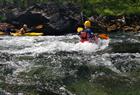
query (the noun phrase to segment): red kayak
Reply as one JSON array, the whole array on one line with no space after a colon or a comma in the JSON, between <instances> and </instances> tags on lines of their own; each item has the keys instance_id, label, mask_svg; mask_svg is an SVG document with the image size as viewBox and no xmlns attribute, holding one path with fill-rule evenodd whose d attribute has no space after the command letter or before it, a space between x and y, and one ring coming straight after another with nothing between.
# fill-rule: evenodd
<instances>
[{"instance_id":1,"label":"red kayak","mask_svg":"<svg viewBox=\"0 0 140 95\"><path fill-rule=\"evenodd\" d=\"M98 37L94 35L92 35L94 36L90 38L88 37L83 38L80 36L81 39L80 40L81 43L87 42L92 43L98 43Z\"/></svg>"},{"instance_id":2,"label":"red kayak","mask_svg":"<svg viewBox=\"0 0 140 95\"><path fill-rule=\"evenodd\" d=\"M96 43L97 44L99 40L99 37L101 39L108 40L109 38L110 37L106 34L99 34L98 37L95 35L92 36L94 37L89 38L88 34L85 32L81 34L80 37L81 38L80 41L82 43L87 42L92 43Z\"/></svg>"}]
</instances>

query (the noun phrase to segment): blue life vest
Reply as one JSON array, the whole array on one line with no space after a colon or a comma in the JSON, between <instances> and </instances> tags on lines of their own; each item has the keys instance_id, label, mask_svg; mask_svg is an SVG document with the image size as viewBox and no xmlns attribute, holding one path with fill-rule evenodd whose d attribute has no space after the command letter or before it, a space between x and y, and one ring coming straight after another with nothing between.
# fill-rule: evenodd
<instances>
[{"instance_id":1,"label":"blue life vest","mask_svg":"<svg viewBox=\"0 0 140 95\"><path fill-rule=\"evenodd\" d=\"M87 34L88 33L89 38L92 38L93 37L93 33L92 29L88 28L84 30Z\"/></svg>"}]
</instances>

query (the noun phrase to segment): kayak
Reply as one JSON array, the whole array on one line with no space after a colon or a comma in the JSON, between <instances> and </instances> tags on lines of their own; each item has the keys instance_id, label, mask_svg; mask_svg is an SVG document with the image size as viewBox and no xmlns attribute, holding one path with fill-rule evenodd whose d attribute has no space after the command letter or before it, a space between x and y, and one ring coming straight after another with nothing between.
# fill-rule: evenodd
<instances>
[{"instance_id":1,"label":"kayak","mask_svg":"<svg viewBox=\"0 0 140 95\"><path fill-rule=\"evenodd\" d=\"M99 34L99 36L98 34L99 38L103 39L107 39L105 40L109 39L109 36L106 34Z\"/></svg>"},{"instance_id":2,"label":"kayak","mask_svg":"<svg viewBox=\"0 0 140 95\"><path fill-rule=\"evenodd\" d=\"M98 37L96 39L92 41L91 39L90 41L88 40L80 41L80 43L84 45L84 44L88 46L87 43L91 45L91 43L94 47L95 48L100 49L104 49L109 46L110 39L108 38L110 37L103 39L103 36L102 38Z\"/></svg>"},{"instance_id":3,"label":"kayak","mask_svg":"<svg viewBox=\"0 0 140 95\"><path fill-rule=\"evenodd\" d=\"M43 34L44 33L39 33L31 32L29 33L22 34L18 33L9 33L13 36L42 36Z\"/></svg>"},{"instance_id":4,"label":"kayak","mask_svg":"<svg viewBox=\"0 0 140 95\"><path fill-rule=\"evenodd\" d=\"M109 40L109 36L106 34L100 34L97 36L94 35L92 38L88 39L80 39L81 44L82 43L87 42L92 43L96 43L97 44L99 40L99 39L104 40Z\"/></svg>"}]
</instances>

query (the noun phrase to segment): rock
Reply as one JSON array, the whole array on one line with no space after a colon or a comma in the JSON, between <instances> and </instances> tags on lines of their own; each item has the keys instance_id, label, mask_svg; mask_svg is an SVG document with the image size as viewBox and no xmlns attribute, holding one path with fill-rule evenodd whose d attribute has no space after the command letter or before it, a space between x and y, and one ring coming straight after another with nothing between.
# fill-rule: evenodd
<instances>
[{"instance_id":1,"label":"rock","mask_svg":"<svg viewBox=\"0 0 140 95\"><path fill-rule=\"evenodd\" d=\"M140 31L140 25L136 25L135 27L135 31Z\"/></svg>"},{"instance_id":2,"label":"rock","mask_svg":"<svg viewBox=\"0 0 140 95\"><path fill-rule=\"evenodd\" d=\"M133 32L139 32L140 30L140 15L130 15L128 16L102 16L97 19L95 19L97 25L95 25L99 27L103 30L106 30L107 32L118 31Z\"/></svg>"},{"instance_id":3,"label":"rock","mask_svg":"<svg viewBox=\"0 0 140 95\"><path fill-rule=\"evenodd\" d=\"M132 32L133 31L133 27L128 26L124 26L123 29L123 31L127 31Z\"/></svg>"},{"instance_id":4,"label":"rock","mask_svg":"<svg viewBox=\"0 0 140 95\"><path fill-rule=\"evenodd\" d=\"M43 31L45 35L59 35L71 33L77 33L75 32L78 25L78 24L80 25L84 24L79 21L81 21L81 17L80 15L81 11L79 7L76 5L69 3L59 4L53 1L48 1L47 4L37 4L29 7L24 10L19 9L14 6L7 7L2 9L0 9L0 13L1 15L6 17L5 23L6 22L13 24L17 28L22 28L20 27L24 24L27 24L31 31L38 32L38 31L41 32ZM140 27L139 29L140 23L140 15L136 14L134 15L115 16L106 16L94 15L88 18L93 21L94 25L93 27L95 31L100 32L105 31L103 32L122 31L132 31L136 32L140 31ZM43 25L43 28L35 28L39 25Z\"/></svg>"},{"instance_id":5,"label":"rock","mask_svg":"<svg viewBox=\"0 0 140 95\"><path fill-rule=\"evenodd\" d=\"M117 25L115 24L112 25L107 27L107 31L110 32L117 29Z\"/></svg>"},{"instance_id":6,"label":"rock","mask_svg":"<svg viewBox=\"0 0 140 95\"><path fill-rule=\"evenodd\" d=\"M32 6L28 8L24 11L20 12L19 10L15 9L11 10L14 11L11 17L7 16L7 22L8 22L20 28L22 24L27 24L29 28L38 26L39 25L43 25L44 27L43 32L48 35L58 35L70 33L74 33L75 31L76 26L80 18L79 13L80 15L80 9L75 5L69 4L59 5L53 2L49 2L46 4L39 4ZM34 30L37 31L39 30Z\"/></svg>"},{"instance_id":7,"label":"rock","mask_svg":"<svg viewBox=\"0 0 140 95\"><path fill-rule=\"evenodd\" d=\"M3 31L4 31L8 28L9 28L13 29L14 27L14 26L8 23L0 23L0 30Z\"/></svg>"}]
</instances>

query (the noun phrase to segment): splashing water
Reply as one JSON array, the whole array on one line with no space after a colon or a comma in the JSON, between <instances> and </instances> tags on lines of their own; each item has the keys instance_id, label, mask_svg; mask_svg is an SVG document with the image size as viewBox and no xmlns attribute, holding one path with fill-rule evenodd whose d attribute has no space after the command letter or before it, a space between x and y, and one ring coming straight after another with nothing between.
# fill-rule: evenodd
<instances>
[{"instance_id":1,"label":"splashing water","mask_svg":"<svg viewBox=\"0 0 140 95\"><path fill-rule=\"evenodd\" d=\"M132 91L138 93L139 89L139 86L135 84L139 84L139 74L138 72L140 67L140 63L139 56L140 58L139 50L138 46L139 46L139 35L133 35L134 37L127 39L128 35L123 35L119 34L111 37L111 41L109 40L101 40L100 38L98 44L85 42L86 43L79 43L79 37L74 35L62 36L53 36L31 37L9 37L11 36L0 37L0 68L0 72L1 76L0 81L0 87L3 93L15 94L36 95L40 94L45 95L45 94L52 95L56 95L56 93L62 95L81 95L84 93L91 95L125 95L124 93L130 94ZM133 48L133 53L131 53L129 48ZM123 87L127 91L122 91ZM130 47L132 43L135 46ZM129 44L125 44L125 42L129 42ZM130 88L136 89L134 90Z\"/></svg>"},{"instance_id":2,"label":"splashing water","mask_svg":"<svg viewBox=\"0 0 140 95\"><path fill-rule=\"evenodd\" d=\"M1 50L1 52L6 52L14 54L18 54L31 53L40 53L47 52L49 53L61 51L66 51L70 52L75 51L94 52L100 49L104 49L108 46L109 42L109 40L99 40L99 43L98 44L85 42L86 43L77 43L72 39L75 38L78 40L78 37L76 36L69 37L65 38L65 36L63 36L57 37L53 36L51 37L44 37L40 38L42 37L37 38L31 37L24 37L6 38L1 41L0 44L2 44L4 48L7 47L8 47L8 50ZM70 40L65 42L63 41L65 40L67 39ZM72 40L71 42L68 41ZM42 39L43 38L45 39Z\"/></svg>"}]
</instances>

